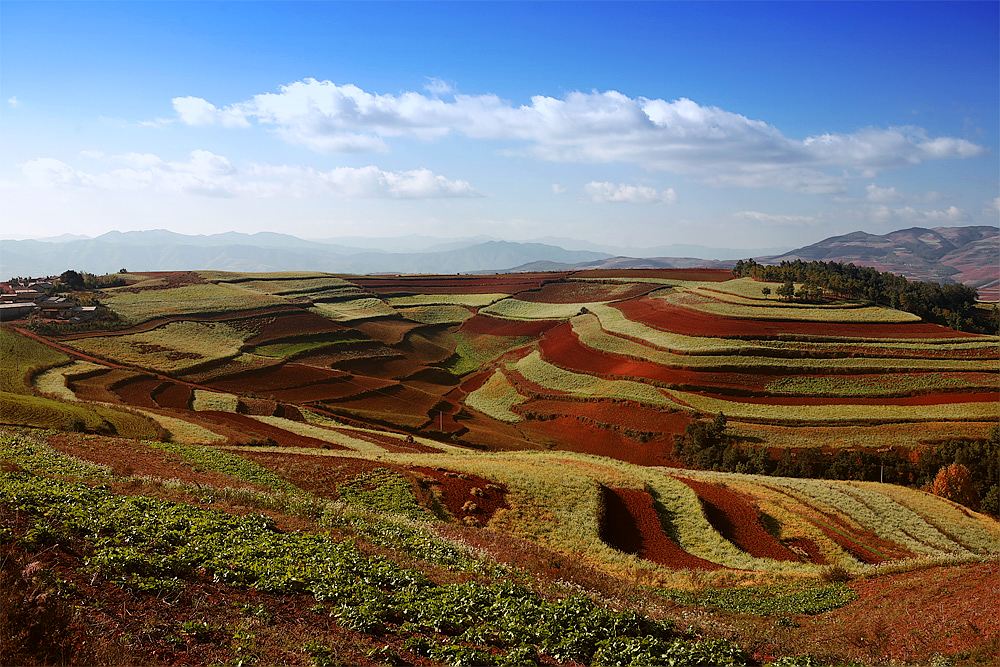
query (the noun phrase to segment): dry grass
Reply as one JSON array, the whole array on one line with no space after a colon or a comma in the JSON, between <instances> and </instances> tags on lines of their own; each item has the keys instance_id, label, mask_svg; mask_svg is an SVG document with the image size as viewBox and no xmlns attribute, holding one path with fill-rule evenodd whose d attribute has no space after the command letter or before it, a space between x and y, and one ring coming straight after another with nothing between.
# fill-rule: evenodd
<instances>
[{"instance_id":1,"label":"dry grass","mask_svg":"<svg viewBox=\"0 0 1000 667\"><path fill-rule=\"evenodd\" d=\"M473 316L473 311L466 307L454 305L438 305L434 306L396 307L397 313L410 320L425 324L458 324Z\"/></svg>"},{"instance_id":2,"label":"dry grass","mask_svg":"<svg viewBox=\"0 0 1000 667\"><path fill-rule=\"evenodd\" d=\"M681 307L730 318L769 320L786 320L840 323L896 323L917 322L921 319L912 313L874 306L852 307L805 307L801 304L788 304L776 302L768 305L749 305L733 302L736 300L720 301L716 295L706 296L683 291L674 292L658 293L653 298L660 298L667 302Z\"/></svg>"},{"instance_id":3,"label":"dry grass","mask_svg":"<svg viewBox=\"0 0 1000 667\"><path fill-rule=\"evenodd\" d=\"M221 322L173 322L152 330L133 334L87 338L70 342L74 347L102 358L113 360L126 364L171 373L179 373L212 361L234 357L239 353L244 341L251 336L252 332L240 330Z\"/></svg>"},{"instance_id":4,"label":"dry grass","mask_svg":"<svg viewBox=\"0 0 1000 667\"><path fill-rule=\"evenodd\" d=\"M522 416L512 411L513 407L527 401L527 397L522 396L510 382L502 371L497 369L486 383L468 395L464 401L467 405L495 419L510 423L515 423L523 420Z\"/></svg>"},{"instance_id":5,"label":"dry grass","mask_svg":"<svg viewBox=\"0 0 1000 667\"><path fill-rule=\"evenodd\" d=\"M638 403L656 406L673 406L677 405L655 387L638 382L626 380L607 380L597 377L565 370L543 360L537 350L509 366L533 383L581 398L596 398L633 401Z\"/></svg>"},{"instance_id":6,"label":"dry grass","mask_svg":"<svg viewBox=\"0 0 1000 667\"><path fill-rule=\"evenodd\" d=\"M315 292L332 289L348 287L358 289L353 284L341 278L326 276L318 276L310 278L300 278L269 280L254 280L238 283L239 287L267 294L282 296L309 295Z\"/></svg>"},{"instance_id":7,"label":"dry grass","mask_svg":"<svg viewBox=\"0 0 1000 667\"><path fill-rule=\"evenodd\" d=\"M775 394L816 396L868 397L902 395L914 393L963 389L980 389L995 390L1000 389L1000 375L993 373L966 373L945 375L940 373L910 374L900 372L890 374L861 378L832 375L824 376L795 376L783 377L766 384L766 391Z\"/></svg>"},{"instance_id":8,"label":"dry grass","mask_svg":"<svg viewBox=\"0 0 1000 667\"><path fill-rule=\"evenodd\" d=\"M311 310L332 320L341 322L380 317L393 316L397 313L385 302L375 297L368 297L345 301L316 303Z\"/></svg>"},{"instance_id":9,"label":"dry grass","mask_svg":"<svg viewBox=\"0 0 1000 667\"><path fill-rule=\"evenodd\" d=\"M213 411L236 412L239 400L236 395L220 392L216 392L199 389L193 390L192 409L196 411Z\"/></svg>"},{"instance_id":10,"label":"dry grass","mask_svg":"<svg viewBox=\"0 0 1000 667\"><path fill-rule=\"evenodd\" d=\"M483 307L506 298L509 294L501 293L485 293L481 294L420 294L387 298L386 300L390 305L395 307L448 305L472 307Z\"/></svg>"},{"instance_id":11,"label":"dry grass","mask_svg":"<svg viewBox=\"0 0 1000 667\"><path fill-rule=\"evenodd\" d=\"M732 419L773 423L837 423L948 421L1000 421L1000 405L989 402L957 403L930 405L857 405L843 404L821 405L782 405L747 403L736 400L724 400L684 391L665 390L679 403L688 405L702 413L715 414L721 412Z\"/></svg>"},{"instance_id":12,"label":"dry grass","mask_svg":"<svg viewBox=\"0 0 1000 667\"><path fill-rule=\"evenodd\" d=\"M588 309L604 302L558 303L547 303L522 301L515 298L510 298L499 301L488 307L481 310L481 313L505 319L524 320L548 320L567 319L579 314L584 308Z\"/></svg>"}]
</instances>

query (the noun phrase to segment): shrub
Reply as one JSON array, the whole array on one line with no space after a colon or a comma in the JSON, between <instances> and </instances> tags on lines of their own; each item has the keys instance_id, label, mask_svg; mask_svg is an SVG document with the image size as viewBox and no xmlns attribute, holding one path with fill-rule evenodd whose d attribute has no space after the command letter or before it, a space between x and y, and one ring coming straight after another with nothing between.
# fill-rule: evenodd
<instances>
[{"instance_id":1,"label":"shrub","mask_svg":"<svg viewBox=\"0 0 1000 667\"><path fill-rule=\"evenodd\" d=\"M959 463L954 463L941 469L936 476L931 488L933 494L975 509L979 507L979 498L972 480L969 468Z\"/></svg>"}]
</instances>

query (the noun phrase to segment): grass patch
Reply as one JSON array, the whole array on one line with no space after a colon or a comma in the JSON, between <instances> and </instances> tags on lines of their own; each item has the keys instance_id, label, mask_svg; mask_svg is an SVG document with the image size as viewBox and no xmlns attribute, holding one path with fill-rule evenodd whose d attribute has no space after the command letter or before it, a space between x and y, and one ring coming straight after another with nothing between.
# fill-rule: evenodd
<instances>
[{"instance_id":1,"label":"grass patch","mask_svg":"<svg viewBox=\"0 0 1000 667\"><path fill-rule=\"evenodd\" d=\"M311 310L332 320L340 322L379 317L393 316L397 314L390 306L380 299L373 297L367 297L342 301L315 303Z\"/></svg>"},{"instance_id":2,"label":"grass patch","mask_svg":"<svg viewBox=\"0 0 1000 667\"><path fill-rule=\"evenodd\" d=\"M732 612L765 616L775 615L820 614L844 606L857 598L857 593L844 584L833 584L825 586L816 586L793 588L785 586L766 586L712 589L697 592L681 591L655 591L661 595L682 604L712 607Z\"/></svg>"},{"instance_id":3,"label":"grass patch","mask_svg":"<svg viewBox=\"0 0 1000 667\"><path fill-rule=\"evenodd\" d=\"M502 371L498 369L493 374L483 385L468 395L464 401L467 405L495 419L510 423L515 423L523 420L522 416L512 411L513 407L527 401L527 397L522 396L510 382Z\"/></svg>"},{"instance_id":4,"label":"grass patch","mask_svg":"<svg viewBox=\"0 0 1000 667\"><path fill-rule=\"evenodd\" d=\"M457 345L453 356L444 364L444 368L455 375L460 376L470 373L491 362L510 350L527 344L535 340L529 336L497 336L486 334L479 334L469 335L460 332L454 335L457 339Z\"/></svg>"},{"instance_id":5,"label":"grass patch","mask_svg":"<svg viewBox=\"0 0 1000 667\"><path fill-rule=\"evenodd\" d=\"M710 293L702 292L698 295L688 292L679 291L662 294L658 293L653 296L675 305L724 317L747 319L770 320L786 320L840 323L898 323L917 322L921 319L912 313L875 306L851 307L802 307L802 303L790 308L777 302L766 305L750 305L720 300L714 296L704 296Z\"/></svg>"},{"instance_id":6,"label":"grass patch","mask_svg":"<svg viewBox=\"0 0 1000 667\"><path fill-rule=\"evenodd\" d=\"M417 502L409 481L402 475L389 469L381 468L357 476L345 483L338 486L338 493L341 499L349 505L379 513L398 514L416 519L426 519L430 516Z\"/></svg>"},{"instance_id":7,"label":"grass patch","mask_svg":"<svg viewBox=\"0 0 1000 667\"><path fill-rule=\"evenodd\" d=\"M407 319L425 324L455 324L463 322L474 314L468 307L454 305L437 305L433 306L396 307L397 312Z\"/></svg>"},{"instance_id":8,"label":"grass patch","mask_svg":"<svg viewBox=\"0 0 1000 667\"><path fill-rule=\"evenodd\" d=\"M32 339L25 337L6 327L0 327L0 392L19 393L31 393L30 386L31 377L42 371L65 363L70 360L66 355Z\"/></svg>"},{"instance_id":9,"label":"grass patch","mask_svg":"<svg viewBox=\"0 0 1000 667\"><path fill-rule=\"evenodd\" d=\"M762 421L770 423L846 422L850 423L926 421L997 421L1000 417L1000 405L990 401L925 405L869 405L847 404L813 405L782 405L741 402L737 400L725 400L684 391L664 390L680 403L688 405L702 413L713 414L723 413L733 419Z\"/></svg>"},{"instance_id":10,"label":"grass patch","mask_svg":"<svg viewBox=\"0 0 1000 667\"><path fill-rule=\"evenodd\" d=\"M268 469L258 464L231 453L210 447L186 444L151 441L144 443L149 447L175 454L200 469L216 472L275 491L284 492L299 492L297 488Z\"/></svg>"}]
</instances>

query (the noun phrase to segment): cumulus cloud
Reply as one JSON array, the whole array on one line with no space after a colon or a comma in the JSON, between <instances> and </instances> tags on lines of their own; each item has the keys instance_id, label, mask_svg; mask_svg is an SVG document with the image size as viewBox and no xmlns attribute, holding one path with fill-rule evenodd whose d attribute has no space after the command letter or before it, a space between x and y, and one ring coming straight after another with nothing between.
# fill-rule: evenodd
<instances>
[{"instance_id":1,"label":"cumulus cloud","mask_svg":"<svg viewBox=\"0 0 1000 667\"><path fill-rule=\"evenodd\" d=\"M593 181L586 184L584 190L593 202L604 203L666 203L671 204L676 202L677 196L672 187L659 191L652 187L646 186Z\"/></svg>"},{"instance_id":2,"label":"cumulus cloud","mask_svg":"<svg viewBox=\"0 0 1000 667\"><path fill-rule=\"evenodd\" d=\"M561 184L557 183L553 183L551 186L551 190L553 194L560 195L566 193L567 188Z\"/></svg>"},{"instance_id":3,"label":"cumulus cloud","mask_svg":"<svg viewBox=\"0 0 1000 667\"><path fill-rule=\"evenodd\" d=\"M866 186L866 199L871 202L884 203L894 201L900 198L899 192L893 187L880 187L873 183Z\"/></svg>"},{"instance_id":4,"label":"cumulus cloud","mask_svg":"<svg viewBox=\"0 0 1000 667\"><path fill-rule=\"evenodd\" d=\"M151 191L221 197L298 197L327 195L345 198L376 198L409 199L473 197L480 196L467 181L449 179L426 169L387 171L374 166L337 168L322 170L302 166L254 164L239 168L224 157L202 149L191 152L187 161L167 161L154 154L130 153L107 158L115 165L102 171L81 170L59 160L48 158L35 159L21 164L21 171L29 183L39 187L95 189L113 191Z\"/></svg>"},{"instance_id":5,"label":"cumulus cloud","mask_svg":"<svg viewBox=\"0 0 1000 667\"><path fill-rule=\"evenodd\" d=\"M842 192L844 173L872 174L882 169L917 164L926 160L971 157L984 153L982 147L957 137L932 137L919 127L866 128L847 134L828 133L797 139L788 137L767 122L688 99L667 100L628 96L616 91L571 92L562 97L533 96L527 104L515 105L491 94L473 95L453 94L451 86L431 80L429 95L411 91L395 95L369 92L357 86L307 78L223 108L198 97L174 98L174 107L180 121L192 125L246 126L253 123L273 130L288 141L322 152L385 150L392 138L407 137L428 141L455 134L477 139L508 141L523 144L526 151L544 160L587 163L626 162L646 168L694 175L711 183L752 187L777 187L806 192Z\"/></svg>"},{"instance_id":6,"label":"cumulus cloud","mask_svg":"<svg viewBox=\"0 0 1000 667\"><path fill-rule=\"evenodd\" d=\"M748 210L735 213L735 218L771 225L804 225L815 223L817 219L813 216L794 215L782 214L773 214L757 211Z\"/></svg>"},{"instance_id":7,"label":"cumulus cloud","mask_svg":"<svg viewBox=\"0 0 1000 667\"><path fill-rule=\"evenodd\" d=\"M20 103L19 99L15 96L12 96L7 99L7 105L11 108L15 108L19 107Z\"/></svg>"},{"instance_id":8,"label":"cumulus cloud","mask_svg":"<svg viewBox=\"0 0 1000 667\"><path fill-rule=\"evenodd\" d=\"M904 224L916 226L941 225L947 225L968 221L969 217L965 211L953 205L943 209L918 209L911 206L893 207L883 205L872 208L871 217L877 222L887 224Z\"/></svg>"}]
</instances>

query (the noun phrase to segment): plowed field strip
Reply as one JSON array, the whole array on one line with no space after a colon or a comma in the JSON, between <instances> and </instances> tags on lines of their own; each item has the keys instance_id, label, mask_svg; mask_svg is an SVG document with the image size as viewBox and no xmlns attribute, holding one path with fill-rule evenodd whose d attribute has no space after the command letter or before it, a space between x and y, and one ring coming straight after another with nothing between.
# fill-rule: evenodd
<instances>
[{"instance_id":1,"label":"plowed field strip","mask_svg":"<svg viewBox=\"0 0 1000 667\"><path fill-rule=\"evenodd\" d=\"M760 513L750 498L722 486L679 476L674 476L694 490L702 502L706 517L711 525L728 540L747 553L755 557L786 561L798 561L797 555L780 542L763 527L760 518Z\"/></svg>"},{"instance_id":2,"label":"plowed field strip","mask_svg":"<svg viewBox=\"0 0 1000 667\"><path fill-rule=\"evenodd\" d=\"M669 304L661 299L642 297L614 304L628 319L665 331L691 336L747 338L762 338L798 335L828 338L886 338L890 339L975 338L978 334L971 334L924 322L893 324L868 323L864 324L742 319L718 316Z\"/></svg>"},{"instance_id":3,"label":"plowed field strip","mask_svg":"<svg viewBox=\"0 0 1000 667\"><path fill-rule=\"evenodd\" d=\"M650 494L643 490L619 488L615 489L602 486L600 491L603 514L600 528L601 538L606 544L626 553L630 553L667 567L679 569L718 570L723 566L700 558L689 553L666 535Z\"/></svg>"}]
</instances>

